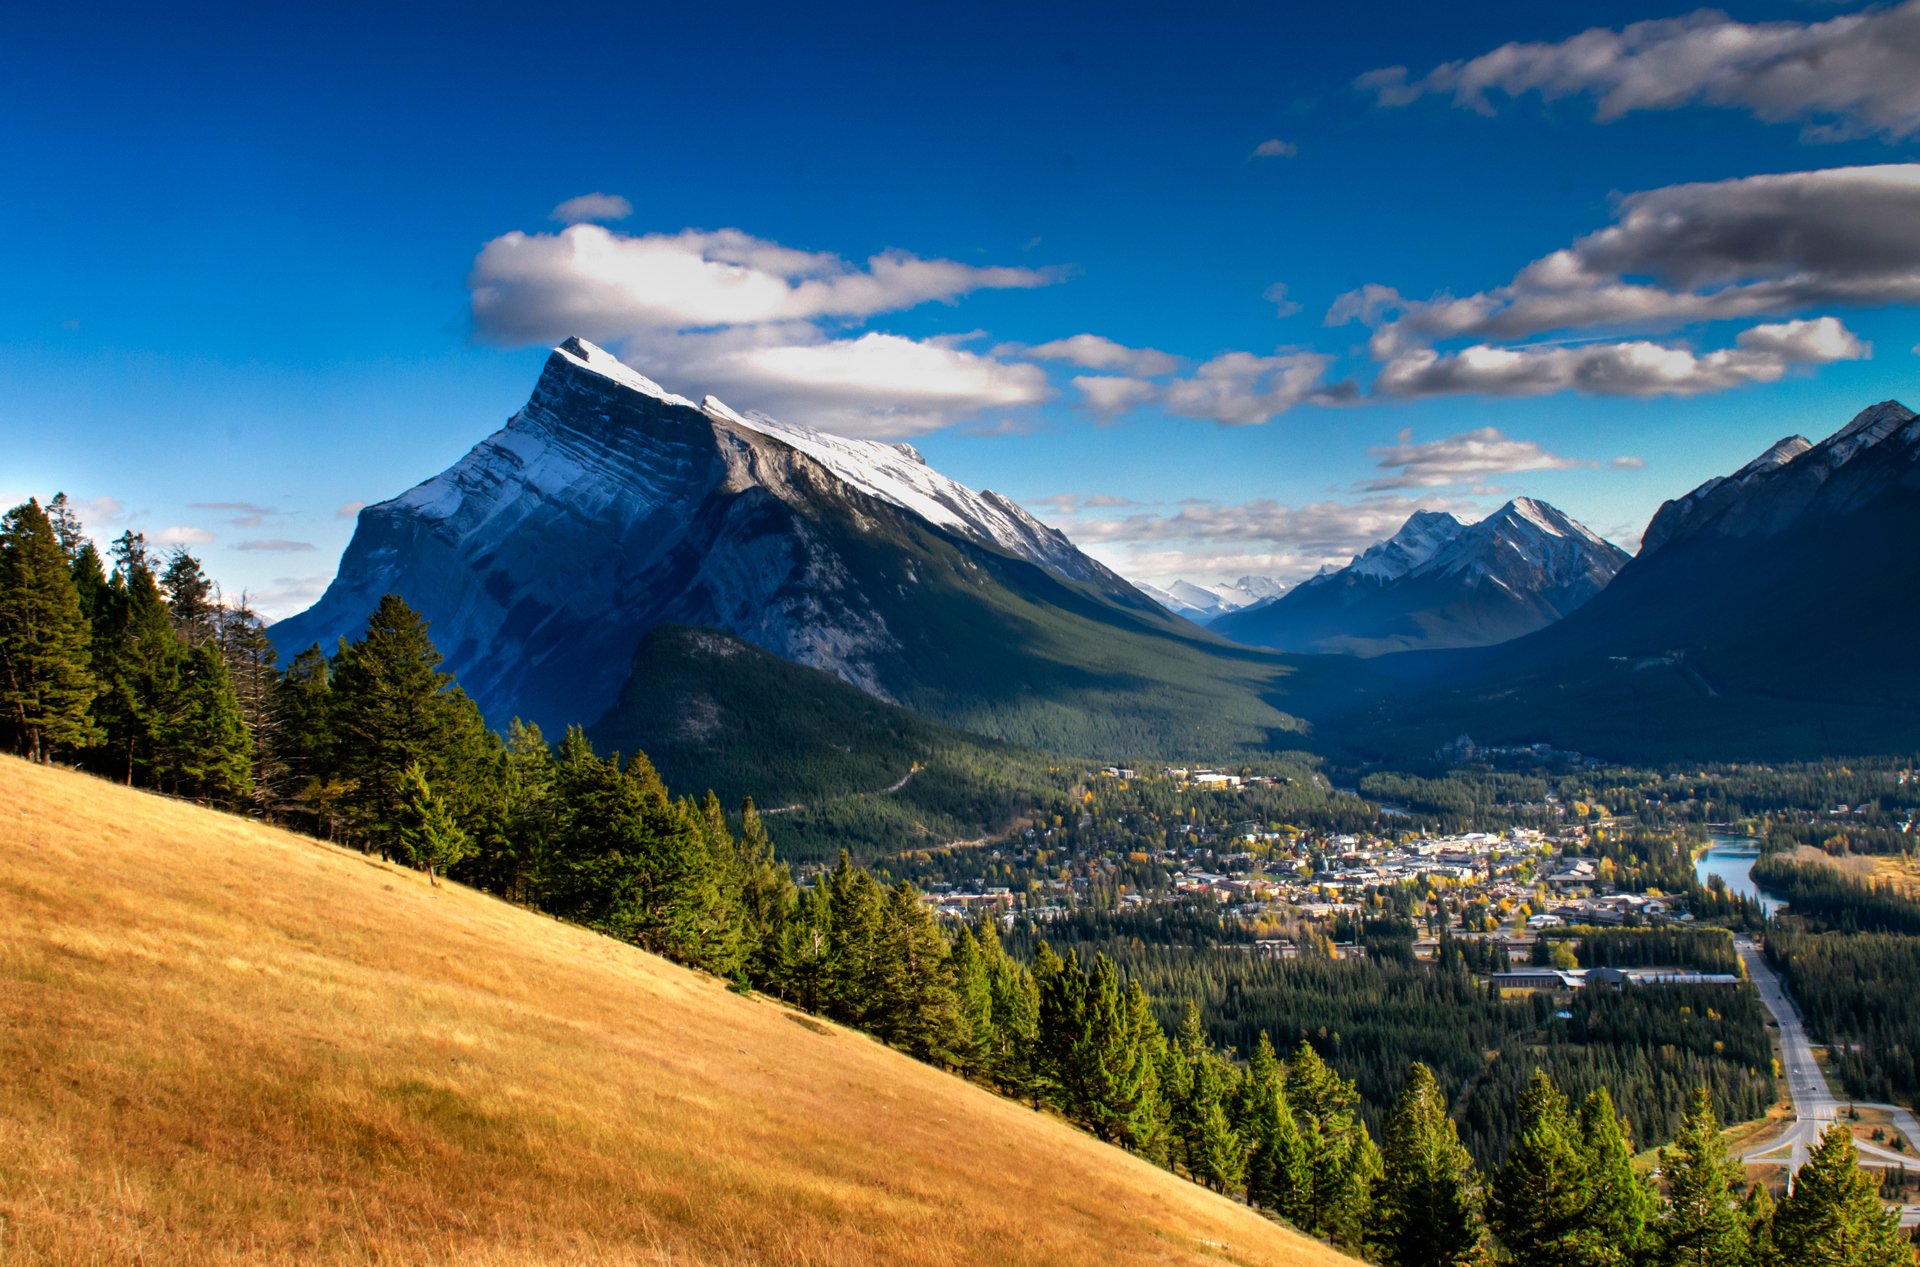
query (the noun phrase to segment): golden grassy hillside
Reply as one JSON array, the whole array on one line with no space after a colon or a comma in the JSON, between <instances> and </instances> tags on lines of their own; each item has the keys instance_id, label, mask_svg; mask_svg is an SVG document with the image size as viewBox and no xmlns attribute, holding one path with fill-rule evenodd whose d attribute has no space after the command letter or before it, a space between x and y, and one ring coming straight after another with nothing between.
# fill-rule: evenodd
<instances>
[{"instance_id":1,"label":"golden grassy hillside","mask_svg":"<svg viewBox=\"0 0 1920 1267\"><path fill-rule=\"evenodd\" d=\"M1060 1124L837 1027L806 1020L631 948L356 854L72 773L0 758L0 1263L717 1264L1335 1263L1352 1261Z\"/></svg>"}]
</instances>

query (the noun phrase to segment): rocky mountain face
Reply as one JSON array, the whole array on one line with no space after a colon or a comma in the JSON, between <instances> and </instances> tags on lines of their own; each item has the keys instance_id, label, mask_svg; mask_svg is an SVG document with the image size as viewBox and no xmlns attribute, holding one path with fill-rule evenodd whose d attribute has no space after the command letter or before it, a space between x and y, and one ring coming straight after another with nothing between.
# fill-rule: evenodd
<instances>
[{"instance_id":1,"label":"rocky mountain face","mask_svg":"<svg viewBox=\"0 0 1920 1267\"><path fill-rule=\"evenodd\" d=\"M1235 641L1280 649L1374 656L1398 651L1490 645L1530 633L1564 617L1605 589L1629 555L1548 504L1520 497L1479 522L1468 525L1445 512L1417 511L1393 537L1371 547L1345 568L1315 576L1269 604L1216 618L1209 628Z\"/></svg>"},{"instance_id":2,"label":"rocky mountain face","mask_svg":"<svg viewBox=\"0 0 1920 1267\"><path fill-rule=\"evenodd\" d=\"M1195 730L1189 715L1244 730L1293 724L1251 688L1282 669L1221 658L1216 646L1003 497L971 490L931 470L910 446L849 440L671 394L597 347L574 338L552 352L528 405L447 471L392 500L364 508L335 580L315 607L271 629L282 656L357 635L384 592L399 593L428 618L446 665L496 725L518 716L547 728L596 721L617 699L643 635L663 623L721 629L790 661L826 671L880 699L1022 743L1093 742L1095 701L1124 688L1137 705L1142 688L1182 678L1146 716L1110 725Z\"/></svg>"},{"instance_id":3,"label":"rocky mountain face","mask_svg":"<svg viewBox=\"0 0 1920 1267\"><path fill-rule=\"evenodd\" d=\"M1796 434L1777 443L1746 465L1661 506L1644 535L1642 549L1594 599L1547 629L1493 650L1388 657L1379 667L1442 687L1422 700L1399 700L1390 710L1400 723L1432 713L1432 734L1469 728L1483 744L1525 739L1591 751L1644 752L1654 739L1691 754L1762 759L1878 751L1920 743L1920 659L1913 655L1920 604L1920 567L1909 544L1920 538L1920 418L1895 400L1873 405L1817 445Z\"/></svg>"}]
</instances>

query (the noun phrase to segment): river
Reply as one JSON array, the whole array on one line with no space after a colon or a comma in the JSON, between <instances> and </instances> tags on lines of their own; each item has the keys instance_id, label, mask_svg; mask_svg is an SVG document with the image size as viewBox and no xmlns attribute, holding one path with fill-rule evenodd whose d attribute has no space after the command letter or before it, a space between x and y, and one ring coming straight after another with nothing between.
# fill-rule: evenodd
<instances>
[{"instance_id":1,"label":"river","mask_svg":"<svg viewBox=\"0 0 1920 1267\"><path fill-rule=\"evenodd\" d=\"M1709 875L1717 874L1722 877L1731 894L1759 899L1763 912L1771 913L1782 903L1757 888L1750 877L1750 871L1759 854L1759 842L1751 838L1710 837L1710 848L1696 858L1694 870L1701 885L1709 885Z\"/></svg>"}]
</instances>

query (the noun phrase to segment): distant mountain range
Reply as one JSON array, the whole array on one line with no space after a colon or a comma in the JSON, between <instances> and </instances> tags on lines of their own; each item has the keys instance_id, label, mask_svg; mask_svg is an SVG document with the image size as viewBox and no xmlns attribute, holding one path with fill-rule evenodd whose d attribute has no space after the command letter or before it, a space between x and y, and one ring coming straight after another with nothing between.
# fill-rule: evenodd
<instances>
[{"instance_id":1,"label":"distant mountain range","mask_svg":"<svg viewBox=\"0 0 1920 1267\"><path fill-rule=\"evenodd\" d=\"M1560 621L1526 637L1491 648L1387 656L1371 663L1411 683L1342 721L1342 732L1369 746L1416 749L1468 729L1482 745L1525 740L1606 753L1764 758L1866 752L1920 746L1920 658L1914 654L1920 619L1920 568L1910 543L1920 539L1920 420L1899 402L1872 405L1818 445L1798 435L1781 440L1744 467L1663 505L1648 525L1641 550L1601 592Z\"/></svg>"},{"instance_id":2,"label":"distant mountain range","mask_svg":"<svg viewBox=\"0 0 1920 1267\"><path fill-rule=\"evenodd\" d=\"M1218 616L1209 627L1234 641L1280 649L1371 656L1412 649L1481 646L1507 641L1552 624L1602 592L1630 556L1547 503L1519 497L1472 525L1444 512L1417 511L1395 536L1368 549L1345 568L1320 574L1267 603Z\"/></svg>"},{"instance_id":3,"label":"distant mountain range","mask_svg":"<svg viewBox=\"0 0 1920 1267\"><path fill-rule=\"evenodd\" d=\"M999 739L1058 750L1194 754L1258 747L1298 727L1296 700L1351 688L1354 674L1225 644L1171 614L1002 496L971 490L931 470L911 447L845 439L671 394L593 345L573 338L551 353L528 405L447 471L397 498L363 509L336 578L314 607L271 628L282 656L358 634L383 593L396 592L424 614L452 672L497 726L518 715L548 729L597 721L620 699L644 635L663 624L715 628L931 718Z\"/></svg>"},{"instance_id":4,"label":"distant mountain range","mask_svg":"<svg viewBox=\"0 0 1920 1267\"><path fill-rule=\"evenodd\" d=\"M1204 626L1223 615L1270 603L1288 590L1288 583L1266 576L1245 575L1234 581L1223 581L1210 585L1201 585L1181 579L1164 589L1136 582L1137 589L1171 612Z\"/></svg>"}]
</instances>

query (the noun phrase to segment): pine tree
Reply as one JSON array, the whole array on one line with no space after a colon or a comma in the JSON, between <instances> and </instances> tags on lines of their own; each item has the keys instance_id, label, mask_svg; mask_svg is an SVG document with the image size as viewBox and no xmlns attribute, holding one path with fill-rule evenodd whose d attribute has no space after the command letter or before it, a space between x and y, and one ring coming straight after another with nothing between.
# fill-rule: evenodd
<instances>
[{"instance_id":1,"label":"pine tree","mask_svg":"<svg viewBox=\"0 0 1920 1267\"><path fill-rule=\"evenodd\" d=\"M1741 1203L1739 1215L1745 1252L1743 1267L1776 1267L1778 1260L1774 1252L1773 1223L1776 1208L1771 1193L1764 1183L1754 1183Z\"/></svg>"},{"instance_id":2,"label":"pine tree","mask_svg":"<svg viewBox=\"0 0 1920 1267\"><path fill-rule=\"evenodd\" d=\"M1303 1041L1295 1051L1286 1076L1287 1098L1294 1111L1307 1158L1311 1194L1302 1204L1302 1229L1353 1249L1363 1242L1372 1185L1381 1173L1379 1150L1351 1108L1359 1099L1354 1083L1341 1077L1324 1062L1312 1045Z\"/></svg>"},{"instance_id":3,"label":"pine tree","mask_svg":"<svg viewBox=\"0 0 1920 1267\"><path fill-rule=\"evenodd\" d=\"M1167 1124L1167 1105L1158 1079L1166 1043L1165 1034L1152 1012L1147 996L1136 979L1128 982L1123 1008L1123 1019L1128 1032L1127 1040L1132 1068L1128 1076L1129 1084L1140 1088L1125 1121L1120 1142L1134 1151L1154 1159L1162 1158Z\"/></svg>"},{"instance_id":4,"label":"pine tree","mask_svg":"<svg viewBox=\"0 0 1920 1267\"><path fill-rule=\"evenodd\" d=\"M982 923L979 943L988 971L992 1001L995 1050L990 1061L990 1075L1004 1093L1037 1102L1038 989L1035 976L1003 951L994 922L990 919Z\"/></svg>"},{"instance_id":5,"label":"pine tree","mask_svg":"<svg viewBox=\"0 0 1920 1267\"><path fill-rule=\"evenodd\" d=\"M36 762L50 762L57 751L74 751L93 743L99 735L90 712L97 686L91 667L91 634L72 576L72 562L48 518L36 501L31 500L0 519L0 724L8 729L17 752Z\"/></svg>"},{"instance_id":6,"label":"pine tree","mask_svg":"<svg viewBox=\"0 0 1920 1267\"><path fill-rule=\"evenodd\" d=\"M1487 1226L1515 1262L1541 1267L1585 1267L1585 1248L1574 1240L1585 1227L1585 1213L1589 1198L1588 1161L1578 1126L1561 1094L1544 1073L1538 1071L1519 1101L1519 1127L1510 1145L1506 1162L1489 1182L1485 1214Z\"/></svg>"},{"instance_id":7,"label":"pine tree","mask_svg":"<svg viewBox=\"0 0 1920 1267\"><path fill-rule=\"evenodd\" d=\"M826 1014L847 1024L864 1027L878 996L884 894L866 870L855 867L844 849L835 870L825 880L830 913L824 978Z\"/></svg>"},{"instance_id":8,"label":"pine tree","mask_svg":"<svg viewBox=\"0 0 1920 1267\"><path fill-rule=\"evenodd\" d=\"M991 980L985 957L971 930L963 927L953 943L950 961L955 1002L965 1036L964 1064L969 1073L983 1073L996 1046L993 1018L993 1004Z\"/></svg>"},{"instance_id":9,"label":"pine tree","mask_svg":"<svg viewBox=\"0 0 1920 1267\"><path fill-rule=\"evenodd\" d=\"M1897 1211L1884 1211L1877 1197L1875 1182L1858 1169L1857 1152L1851 1131L1845 1122L1832 1123L1794 1178L1790 1194L1777 1205L1772 1222L1773 1249L1779 1263L1804 1267L1912 1267L1912 1248L1901 1240Z\"/></svg>"},{"instance_id":10,"label":"pine tree","mask_svg":"<svg viewBox=\"0 0 1920 1267\"><path fill-rule=\"evenodd\" d=\"M930 1063L952 1066L962 1064L966 1030L954 994L947 941L916 887L903 880L887 891L880 957L888 965L874 1029L889 1042Z\"/></svg>"},{"instance_id":11,"label":"pine tree","mask_svg":"<svg viewBox=\"0 0 1920 1267\"><path fill-rule=\"evenodd\" d=\"M1715 1267L1742 1262L1747 1252L1745 1225L1733 1201L1744 1178L1744 1167L1728 1159L1708 1091L1697 1087L1671 1145L1658 1151L1658 1161L1667 1189L1658 1230L1660 1264L1664 1267Z\"/></svg>"},{"instance_id":12,"label":"pine tree","mask_svg":"<svg viewBox=\"0 0 1920 1267\"><path fill-rule=\"evenodd\" d=\"M214 638L217 606L213 598L213 583L205 574L200 563L183 547L175 546L159 584L166 597L176 636L188 647L197 647Z\"/></svg>"},{"instance_id":13,"label":"pine tree","mask_svg":"<svg viewBox=\"0 0 1920 1267\"><path fill-rule=\"evenodd\" d=\"M764 987L773 985L782 974L782 949L786 942L785 929L793 911L796 895L791 873L775 858L774 847L750 796L742 804L742 828L737 847L740 882L739 906L745 957L744 968L749 978Z\"/></svg>"},{"instance_id":14,"label":"pine tree","mask_svg":"<svg viewBox=\"0 0 1920 1267\"><path fill-rule=\"evenodd\" d=\"M183 650L173 633L166 606L153 577L142 537L129 531L114 543L115 569L101 603L103 611L94 631L93 650L98 690L94 711L105 732L99 757L107 773L131 786L139 776L154 781L156 746L166 726Z\"/></svg>"},{"instance_id":15,"label":"pine tree","mask_svg":"<svg viewBox=\"0 0 1920 1267\"><path fill-rule=\"evenodd\" d=\"M1398 1267L1445 1267L1468 1262L1480 1241L1473 1164L1458 1135L1437 1082L1426 1065L1415 1062L1386 1125L1382 1179L1374 1190L1373 1242L1383 1262Z\"/></svg>"},{"instance_id":16,"label":"pine tree","mask_svg":"<svg viewBox=\"0 0 1920 1267\"><path fill-rule=\"evenodd\" d=\"M1248 1187L1249 1201L1302 1226L1312 1218L1313 1179L1311 1161L1286 1094L1284 1075L1268 1035L1262 1031L1248 1070L1249 1102L1245 1127L1250 1148Z\"/></svg>"},{"instance_id":17,"label":"pine tree","mask_svg":"<svg viewBox=\"0 0 1920 1267\"><path fill-rule=\"evenodd\" d=\"M1582 1226L1573 1241L1585 1247L1582 1262L1592 1267L1628 1267L1648 1248L1650 1227L1657 1213L1658 1201L1650 1180L1636 1174L1632 1164L1632 1150L1607 1089L1596 1089L1583 1104L1580 1114L1582 1148L1586 1155L1586 1189L1588 1201Z\"/></svg>"},{"instance_id":18,"label":"pine tree","mask_svg":"<svg viewBox=\"0 0 1920 1267\"><path fill-rule=\"evenodd\" d=\"M407 861L426 870L430 884L437 884L436 873L442 873L467 855L471 847L466 835L455 822L443 799L433 792L420 765L415 762L405 770L405 792L400 815L399 839Z\"/></svg>"},{"instance_id":19,"label":"pine tree","mask_svg":"<svg viewBox=\"0 0 1920 1267\"><path fill-rule=\"evenodd\" d=\"M394 848L407 766L420 763L431 782L458 803L463 772L456 768L469 737L458 733L478 723L449 675L437 671L442 658L428 636L428 624L397 595L387 594L369 619L366 631L359 641L342 645L331 671L328 711L333 743L332 772L348 784L344 800L351 828L364 839L383 848Z\"/></svg>"},{"instance_id":20,"label":"pine tree","mask_svg":"<svg viewBox=\"0 0 1920 1267\"><path fill-rule=\"evenodd\" d=\"M1084 1123L1085 1095L1081 1062L1090 1038L1087 995L1090 984L1074 950L1063 960L1051 959L1051 951L1035 965L1038 994L1037 1041L1037 1068L1049 1102L1072 1120Z\"/></svg>"},{"instance_id":21,"label":"pine tree","mask_svg":"<svg viewBox=\"0 0 1920 1267\"><path fill-rule=\"evenodd\" d=\"M779 977L771 983L780 995L808 1011L825 1013L831 991L832 911L830 885L825 877L819 877L812 886L801 893L791 916L783 925L778 956Z\"/></svg>"}]
</instances>

